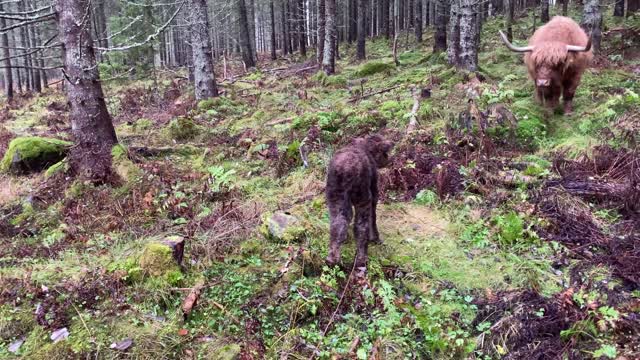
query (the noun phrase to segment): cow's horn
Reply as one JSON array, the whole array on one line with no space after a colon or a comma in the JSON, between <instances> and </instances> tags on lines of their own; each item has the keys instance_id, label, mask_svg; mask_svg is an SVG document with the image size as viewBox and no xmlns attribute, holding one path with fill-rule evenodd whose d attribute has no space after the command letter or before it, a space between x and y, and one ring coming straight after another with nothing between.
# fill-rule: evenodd
<instances>
[{"instance_id":1,"label":"cow's horn","mask_svg":"<svg viewBox=\"0 0 640 360\"><path fill-rule=\"evenodd\" d=\"M533 51L534 47L533 46L517 47L510 43L506 35L501 31L499 31L499 33L503 41L509 49L515 52L529 52Z\"/></svg>"},{"instance_id":2,"label":"cow's horn","mask_svg":"<svg viewBox=\"0 0 640 360\"><path fill-rule=\"evenodd\" d=\"M589 37L588 41L586 46L567 45L567 50L571 52L585 52L590 50L592 42L591 41L591 37Z\"/></svg>"}]
</instances>

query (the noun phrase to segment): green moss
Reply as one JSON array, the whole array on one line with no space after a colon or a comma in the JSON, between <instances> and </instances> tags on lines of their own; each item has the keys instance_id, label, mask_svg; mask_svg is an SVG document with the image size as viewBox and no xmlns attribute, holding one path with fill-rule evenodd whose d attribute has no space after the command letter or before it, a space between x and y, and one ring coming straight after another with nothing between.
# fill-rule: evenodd
<instances>
[{"instance_id":1,"label":"green moss","mask_svg":"<svg viewBox=\"0 0 640 360\"><path fill-rule=\"evenodd\" d=\"M310 79L313 81L325 87L342 88L346 87L347 83L346 77L339 75L331 75L333 76L326 75L324 71L319 71Z\"/></svg>"},{"instance_id":2,"label":"green moss","mask_svg":"<svg viewBox=\"0 0 640 360\"><path fill-rule=\"evenodd\" d=\"M9 341L22 336L30 332L36 325L35 319L30 309L21 307L15 307L7 305L0 306L0 343L4 341Z\"/></svg>"},{"instance_id":3,"label":"green moss","mask_svg":"<svg viewBox=\"0 0 640 360\"><path fill-rule=\"evenodd\" d=\"M62 160L72 144L66 141L39 137L21 137L12 140L3 158L0 162L0 172L12 172L16 173L27 172L30 170L38 170Z\"/></svg>"},{"instance_id":4,"label":"green moss","mask_svg":"<svg viewBox=\"0 0 640 360\"><path fill-rule=\"evenodd\" d=\"M391 63L387 63L378 61L372 61L362 65L356 72L357 77L364 77L373 75L384 72L389 73L395 69L395 65Z\"/></svg>"},{"instance_id":5,"label":"green moss","mask_svg":"<svg viewBox=\"0 0 640 360\"><path fill-rule=\"evenodd\" d=\"M67 162L63 160L51 166L44 172L45 178L48 178L58 173L66 171L68 167L67 166Z\"/></svg>"},{"instance_id":6,"label":"green moss","mask_svg":"<svg viewBox=\"0 0 640 360\"><path fill-rule=\"evenodd\" d=\"M142 173L140 169L129 159L127 150L122 144L116 144L112 149L112 165L114 170L118 176L126 182L130 182L135 180L139 178Z\"/></svg>"},{"instance_id":7,"label":"green moss","mask_svg":"<svg viewBox=\"0 0 640 360\"><path fill-rule=\"evenodd\" d=\"M153 242L146 245L139 260L139 264L142 270L147 274L153 276L163 276L176 271L180 271L178 264L174 261L172 249L168 246L160 243Z\"/></svg>"},{"instance_id":8,"label":"green moss","mask_svg":"<svg viewBox=\"0 0 640 360\"><path fill-rule=\"evenodd\" d=\"M209 115L214 116L220 114L224 116L238 116L243 114L246 110L244 105L229 98L220 96L222 97L211 98L203 100L198 103L197 108L200 112L207 112L212 110L216 113L208 113Z\"/></svg>"},{"instance_id":9,"label":"green moss","mask_svg":"<svg viewBox=\"0 0 640 360\"><path fill-rule=\"evenodd\" d=\"M168 127L169 136L173 139L178 141L182 141L189 140L194 138L198 135L199 131L198 127L193 120L187 117L180 117L171 121Z\"/></svg>"},{"instance_id":10,"label":"green moss","mask_svg":"<svg viewBox=\"0 0 640 360\"><path fill-rule=\"evenodd\" d=\"M142 131L147 130L153 127L153 123L150 119L144 118L139 118L134 124L134 129Z\"/></svg>"},{"instance_id":11,"label":"green moss","mask_svg":"<svg viewBox=\"0 0 640 360\"><path fill-rule=\"evenodd\" d=\"M275 212L277 213L263 215L263 221L260 230L261 234L267 239L277 242L287 243L292 243L300 241L306 233L306 230L299 220L294 216L281 212Z\"/></svg>"}]
</instances>

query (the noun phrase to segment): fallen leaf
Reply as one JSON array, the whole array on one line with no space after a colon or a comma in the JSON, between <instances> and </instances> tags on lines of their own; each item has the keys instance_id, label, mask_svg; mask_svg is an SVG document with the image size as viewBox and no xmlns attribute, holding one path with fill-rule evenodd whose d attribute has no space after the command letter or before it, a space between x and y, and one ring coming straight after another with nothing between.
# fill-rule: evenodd
<instances>
[{"instance_id":1,"label":"fallen leaf","mask_svg":"<svg viewBox=\"0 0 640 360\"><path fill-rule=\"evenodd\" d=\"M69 337L69 333L66 327L62 328L55 331L51 334L51 340L55 343L56 343L60 341L65 340Z\"/></svg>"},{"instance_id":2,"label":"fallen leaf","mask_svg":"<svg viewBox=\"0 0 640 360\"><path fill-rule=\"evenodd\" d=\"M131 347L133 343L133 339L128 338L116 343L111 343L110 348L115 350L124 351Z\"/></svg>"},{"instance_id":3,"label":"fallen leaf","mask_svg":"<svg viewBox=\"0 0 640 360\"><path fill-rule=\"evenodd\" d=\"M12 353L16 354L25 341L25 338L21 338L11 343L8 347L8 351Z\"/></svg>"},{"instance_id":4,"label":"fallen leaf","mask_svg":"<svg viewBox=\"0 0 640 360\"><path fill-rule=\"evenodd\" d=\"M180 336L184 336L188 335L188 330L183 328L182 328L178 330L178 335Z\"/></svg>"}]
</instances>

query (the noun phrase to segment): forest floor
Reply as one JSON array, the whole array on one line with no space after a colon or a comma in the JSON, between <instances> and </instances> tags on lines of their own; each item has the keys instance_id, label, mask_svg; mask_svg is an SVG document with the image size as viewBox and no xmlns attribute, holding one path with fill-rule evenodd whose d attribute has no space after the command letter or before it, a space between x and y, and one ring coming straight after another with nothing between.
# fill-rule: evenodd
<instances>
[{"instance_id":1,"label":"forest floor","mask_svg":"<svg viewBox=\"0 0 640 360\"><path fill-rule=\"evenodd\" d=\"M294 58L260 63L261 71L232 77L219 81L223 97L196 103L186 79L161 71L143 81L121 80L105 83L105 93L122 147L114 149L114 165L121 179L117 184L94 186L67 177L64 163L48 172L24 177L0 175L0 358L58 359L67 358L213 359L456 358L494 359L599 358L640 358L640 220L638 204L639 157L636 148L640 118L640 25L637 18L620 21L607 17L602 54L585 74L576 95L574 115L546 114L535 102L521 57L506 50L496 34L503 22L495 19L484 25L479 75L466 74L447 66L445 55L431 54L432 33L427 32L424 45L416 46L410 37L400 37L399 66L394 66L389 44L384 38L367 43L368 61L354 62L355 47L342 47L337 76L323 76L311 62ZM344 269L329 269L322 264L328 247L328 217L323 195L325 170L333 151L357 136L381 130L396 142L391 165L381 171L379 225L385 244L371 247L367 276L352 275L353 241L344 246ZM63 93L53 88L38 96L22 96L0 113L0 154L15 136L33 135L69 139L70 126ZM155 243L180 238L187 240L181 269L164 260ZM282 210L298 221L281 237L267 236L269 217ZM533 18L519 18L513 37L525 40L531 32ZM418 128L406 132L416 98ZM413 95L427 88L422 99Z\"/></svg>"}]
</instances>

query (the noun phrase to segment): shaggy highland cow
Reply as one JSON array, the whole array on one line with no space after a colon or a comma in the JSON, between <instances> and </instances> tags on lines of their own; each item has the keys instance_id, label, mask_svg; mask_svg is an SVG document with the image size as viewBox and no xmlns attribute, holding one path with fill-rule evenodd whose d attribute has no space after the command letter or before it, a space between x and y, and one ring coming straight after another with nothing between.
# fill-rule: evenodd
<instances>
[{"instance_id":1,"label":"shaggy highland cow","mask_svg":"<svg viewBox=\"0 0 640 360\"><path fill-rule=\"evenodd\" d=\"M507 47L513 51L526 53L524 60L530 76L535 81L536 93L536 98L548 107L554 108L558 106L561 93L564 101L564 113L568 114L572 112L572 102L576 89L580 82L581 76L593 57L591 50L591 40L579 25L571 19L566 17L556 16L545 25L537 29L529 41L529 45L525 47L517 47L511 44L502 31L500 34Z\"/></svg>"},{"instance_id":2,"label":"shaggy highland cow","mask_svg":"<svg viewBox=\"0 0 640 360\"><path fill-rule=\"evenodd\" d=\"M355 220L354 231L357 247L357 253L354 266L359 267L366 267L368 243L382 243L376 224L376 207L378 199L377 181L378 177L378 168L386 166L388 161L389 152L393 146L392 142L384 140L380 135L374 135L366 138L358 138L354 140L353 144L342 149L335 154L329 165L326 190L326 195L330 218L330 243L327 264L334 265L340 262L340 248L347 238L348 228L353 216L353 208L355 208Z\"/></svg>"}]
</instances>

